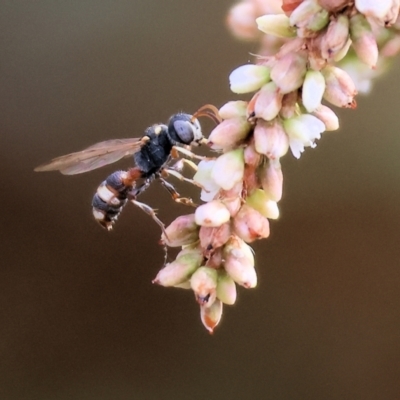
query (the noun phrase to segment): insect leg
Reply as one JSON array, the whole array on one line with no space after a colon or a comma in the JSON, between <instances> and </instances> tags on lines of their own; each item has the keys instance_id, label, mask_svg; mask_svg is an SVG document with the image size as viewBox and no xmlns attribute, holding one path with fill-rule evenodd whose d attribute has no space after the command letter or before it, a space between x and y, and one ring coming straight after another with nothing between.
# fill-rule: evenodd
<instances>
[{"instance_id":1,"label":"insect leg","mask_svg":"<svg viewBox=\"0 0 400 400\"><path fill-rule=\"evenodd\" d=\"M195 186L201 188L199 189L205 190L203 186L199 183L191 179L184 177L180 172L173 168L166 168L163 170L163 174L169 176L167 175L171 175L175 177L181 181L184 181L189 183Z\"/></svg>"},{"instance_id":2,"label":"insect leg","mask_svg":"<svg viewBox=\"0 0 400 400\"><path fill-rule=\"evenodd\" d=\"M190 158L201 160L209 160L213 158L198 155L194 153L187 148L182 146L174 146L173 149L174 151L182 154ZM172 155L174 156L173 152Z\"/></svg>"},{"instance_id":3,"label":"insect leg","mask_svg":"<svg viewBox=\"0 0 400 400\"><path fill-rule=\"evenodd\" d=\"M129 197L131 197L135 199L137 197L141 194L146 190L148 189L153 180L154 180L155 176L151 176L144 181L144 183L130 191L129 193Z\"/></svg>"},{"instance_id":4,"label":"insect leg","mask_svg":"<svg viewBox=\"0 0 400 400\"><path fill-rule=\"evenodd\" d=\"M146 204L138 201L134 199L129 200L136 206L139 208L147 214L158 224L161 229L164 235L168 240L168 236L165 229L165 226L161 220L156 216L156 214L155 210ZM162 242L159 243L162 244L164 252L164 265L166 264L168 256L168 250L166 245Z\"/></svg>"},{"instance_id":5,"label":"insect leg","mask_svg":"<svg viewBox=\"0 0 400 400\"><path fill-rule=\"evenodd\" d=\"M159 180L164 188L168 191L175 202L195 207L197 206L190 198L186 198L180 197L180 195L176 190L172 184L171 184L161 177L159 177Z\"/></svg>"},{"instance_id":6,"label":"insect leg","mask_svg":"<svg viewBox=\"0 0 400 400\"><path fill-rule=\"evenodd\" d=\"M193 171L197 172L198 168L198 166L192 161L185 158L181 158L172 165L168 168L177 171L182 171L185 165L188 165Z\"/></svg>"},{"instance_id":7,"label":"insect leg","mask_svg":"<svg viewBox=\"0 0 400 400\"><path fill-rule=\"evenodd\" d=\"M160 227L164 235L166 235L165 226L163 222L156 216L156 214L155 210L146 204L138 201L134 199L129 200L136 206L139 208L151 217Z\"/></svg>"}]
</instances>

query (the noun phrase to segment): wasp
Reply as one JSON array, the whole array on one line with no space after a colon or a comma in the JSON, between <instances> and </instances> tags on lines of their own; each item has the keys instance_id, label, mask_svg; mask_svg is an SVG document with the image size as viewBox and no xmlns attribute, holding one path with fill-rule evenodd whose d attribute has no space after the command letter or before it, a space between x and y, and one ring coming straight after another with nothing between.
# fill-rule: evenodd
<instances>
[{"instance_id":1,"label":"wasp","mask_svg":"<svg viewBox=\"0 0 400 400\"><path fill-rule=\"evenodd\" d=\"M95 144L83 150L55 158L49 162L37 167L34 171L59 171L67 176L87 172L115 162L125 157L133 155L135 166L125 171L117 171L108 176L99 186L92 200L92 209L95 220L110 231L128 200L150 215L157 224L164 230L164 225L157 217L154 210L149 206L135 199L146 190L155 179L159 180L175 201L186 204L193 204L190 199L182 198L171 184L163 178L170 174L174 175L180 179L194 183L192 180L183 177L176 168L169 168L171 158L179 158L179 152L189 157L200 158L190 151L190 145L199 145L205 142L198 117L205 116L210 118L217 123L221 122L217 108L207 104L199 109L192 115L184 113L178 113L171 116L167 124L156 124L147 128L141 138L112 139ZM181 159L187 162L195 168L195 164L189 162L189 160Z\"/></svg>"}]
</instances>

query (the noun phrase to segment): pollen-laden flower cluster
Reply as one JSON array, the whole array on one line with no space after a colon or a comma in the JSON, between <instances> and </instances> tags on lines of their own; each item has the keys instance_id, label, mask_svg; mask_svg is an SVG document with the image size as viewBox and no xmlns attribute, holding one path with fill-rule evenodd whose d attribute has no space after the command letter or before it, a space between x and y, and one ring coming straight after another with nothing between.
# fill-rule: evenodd
<instances>
[{"instance_id":1,"label":"pollen-laden flower cluster","mask_svg":"<svg viewBox=\"0 0 400 400\"><path fill-rule=\"evenodd\" d=\"M270 236L269 220L279 218L278 203L282 196L283 176L279 159L290 149L295 158L299 158L306 147L315 147L323 132L339 129L337 115L328 106L321 104L323 100L337 107L354 108L357 87L368 88L370 75L366 78L364 71L376 70L386 59L400 51L400 42L396 30L400 25L398 19L400 0L303 0L274 1L270 0L244 0L232 8L228 20L235 34L247 39L257 37L257 27L264 35L261 53L256 63L242 66L233 71L230 76L231 91L238 94L254 93L248 101L231 101L219 109L222 121L211 133L208 140L209 147L220 154L217 158L201 161L194 179L202 188L201 199L204 203L192 214L179 217L167 228L161 240L170 247L182 247L175 260L164 267L153 281L164 286L191 288L199 305L203 324L211 333L220 320L223 304L232 305L236 300L236 284L251 289L257 284L254 255L249 243Z\"/></svg>"}]
</instances>

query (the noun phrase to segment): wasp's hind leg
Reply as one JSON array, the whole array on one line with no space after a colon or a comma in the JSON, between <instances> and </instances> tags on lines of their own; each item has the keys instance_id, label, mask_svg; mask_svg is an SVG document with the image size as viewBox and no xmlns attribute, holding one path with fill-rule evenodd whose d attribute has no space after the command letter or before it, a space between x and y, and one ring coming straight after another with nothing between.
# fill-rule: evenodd
<instances>
[{"instance_id":1,"label":"wasp's hind leg","mask_svg":"<svg viewBox=\"0 0 400 400\"><path fill-rule=\"evenodd\" d=\"M155 223L161 228L162 233L168 241L168 235L167 235L164 223L158 218L156 214L156 210L151 207L143 202L139 202L136 198L145 191L146 191L155 178L157 176L151 176L145 180L141 185L131 190L126 194L128 198L132 204L139 208L152 218ZM168 250L166 245L164 241L160 241L161 246L162 245L164 253L164 264L165 266L168 258Z\"/></svg>"}]
</instances>

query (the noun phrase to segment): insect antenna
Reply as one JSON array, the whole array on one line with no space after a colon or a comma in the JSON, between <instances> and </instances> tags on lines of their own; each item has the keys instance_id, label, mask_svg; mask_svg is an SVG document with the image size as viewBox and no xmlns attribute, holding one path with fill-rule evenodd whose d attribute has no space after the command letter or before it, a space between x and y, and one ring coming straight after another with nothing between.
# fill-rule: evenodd
<instances>
[{"instance_id":1,"label":"insect antenna","mask_svg":"<svg viewBox=\"0 0 400 400\"><path fill-rule=\"evenodd\" d=\"M207 117L214 121L217 125L222 122L222 118L219 115L218 109L213 105L209 104L206 104L198 109L193 115L191 119L191 121L192 121L197 118L203 116Z\"/></svg>"}]
</instances>

